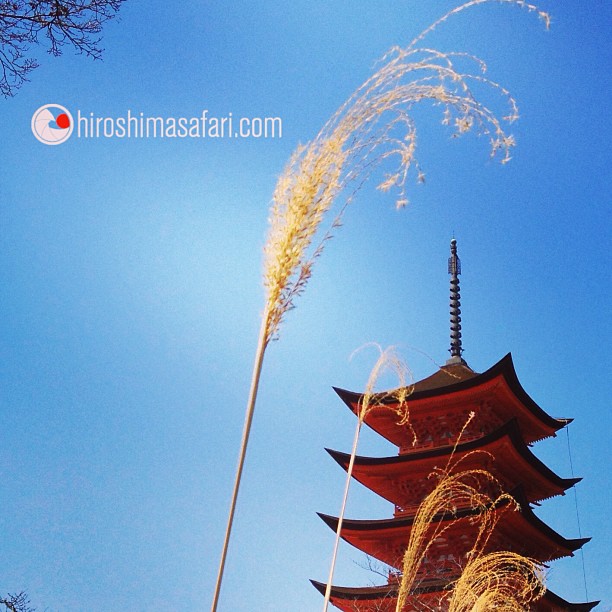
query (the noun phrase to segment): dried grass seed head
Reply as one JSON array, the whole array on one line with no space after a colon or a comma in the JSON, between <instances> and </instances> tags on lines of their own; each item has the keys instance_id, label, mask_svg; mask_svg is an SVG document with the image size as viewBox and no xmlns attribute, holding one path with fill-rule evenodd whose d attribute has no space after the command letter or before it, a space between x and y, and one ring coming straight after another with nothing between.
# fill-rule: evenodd
<instances>
[{"instance_id":1,"label":"dried grass seed head","mask_svg":"<svg viewBox=\"0 0 612 612\"><path fill-rule=\"evenodd\" d=\"M455 126L457 135L474 130L489 137L491 156L500 155L503 163L509 161L514 139L503 129L503 122L510 123L518 116L517 104L507 90L484 76L485 63L467 54L438 51L421 46L421 41L432 31L455 14L473 6L488 3L494 0L472 0L448 12L404 48L395 47L383 57L380 68L340 107L311 142L295 151L278 181L273 198L268 239L265 248L264 279L267 295L264 316L266 343L277 334L284 314L294 306L294 300L304 289L310 277L314 260L321 252L349 202L375 168L389 158L396 159L396 169L386 175L379 185L382 190L398 189L397 208L408 204L405 188L410 170L415 169L418 182L424 176L416 158L417 129L410 112L416 103L427 102L443 106L443 123ZM484 84L503 98L510 111L500 118L472 93L471 83ZM549 26L549 16L524 0L500 0L537 13ZM463 71L455 65L458 57L472 62L472 70ZM336 205L336 212L327 227L320 231L329 211Z\"/></svg>"}]
</instances>

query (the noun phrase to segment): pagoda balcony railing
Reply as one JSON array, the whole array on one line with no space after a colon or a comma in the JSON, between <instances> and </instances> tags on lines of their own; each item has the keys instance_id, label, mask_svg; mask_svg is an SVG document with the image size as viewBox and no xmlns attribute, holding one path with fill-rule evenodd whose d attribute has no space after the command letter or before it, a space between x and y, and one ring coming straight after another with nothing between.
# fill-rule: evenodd
<instances>
[{"instance_id":1,"label":"pagoda balcony railing","mask_svg":"<svg viewBox=\"0 0 612 612\"><path fill-rule=\"evenodd\" d=\"M428 436L422 440L418 440L416 444L412 445L401 446L399 449L399 454L402 455L435 448L448 447L452 447L456 442L457 435L450 432L445 432L443 435L435 438ZM470 432L466 430L463 432L461 440L462 443L473 441L485 435L485 431L477 432Z\"/></svg>"},{"instance_id":2,"label":"pagoda balcony railing","mask_svg":"<svg viewBox=\"0 0 612 612\"><path fill-rule=\"evenodd\" d=\"M418 585L423 586L446 583L455 579L460 575L461 569L459 565L456 561L440 559L435 565L430 561L426 562L424 567L421 567L417 573L415 579ZM399 570L391 569L388 572L387 583L390 585L399 585L402 578L402 574Z\"/></svg>"}]
</instances>

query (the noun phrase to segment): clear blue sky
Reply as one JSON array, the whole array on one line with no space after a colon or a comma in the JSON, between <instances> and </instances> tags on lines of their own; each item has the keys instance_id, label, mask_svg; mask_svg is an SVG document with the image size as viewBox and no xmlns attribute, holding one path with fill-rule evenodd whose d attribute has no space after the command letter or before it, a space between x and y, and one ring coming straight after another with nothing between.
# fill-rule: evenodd
<instances>
[{"instance_id":1,"label":"clear blue sky","mask_svg":"<svg viewBox=\"0 0 612 612\"><path fill-rule=\"evenodd\" d=\"M309 139L370 72L388 48L406 43L455 3L446 0L372 1L153 2L128 2L104 32L105 60L97 63L68 52L58 60L40 52L41 66L14 99L0 101L4 115L0 171L0 432L0 592L26 590L39 611L209 610L225 525L263 299L260 256L274 184L293 148ZM334 537L315 512L338 513L345 475L323 450L325 446L349 452L355 422L330 387L362 390L376 355L365 352L349 362L350 353L368 341L397 345L419 379L431 373L448 355L448 242L455 234L463 264L462 301L465 360L482 372L511 350L523 388L552 416L576 418L569 430L574 475L585 477L576 489L581 532L594 540L583 548L589 599L601 599L600 612L612 608L610 501L610 183L611 3L606 0L543 2L554 18L550 32L528 12L494 3L457 16L428 39L431 46L474 53L487 61L490 77L506 86L518 100L522 117L512 130L519 145L505 167L488 159L486 143L471 136L453 140L440 124L439 108L423 108L420 157L428 182L410 187L411 206L397 212L392 198L365 187L316 266L311 283L268 351L220 605L221 611L306 612L319 609L323 600L308 581L326 579ZM71 140L53 148L36 142L29 128L33 112L47 102L108 118L133 113L173 116L218 115L282 117L283 138L239 140ZM585 600L582 560L580 555L551 565L550 588L571 601ZM579 537L573 493L538 507L537 514L566 537ZM361 569L362 553L342 546L335 582L363 586L381 578ZM355 484L346 514L357 519L390 517L391 506ZM566 433L536 446L535 452L561 476L571 477L567 437ZM359 453L384 456L395 450L365 430Z\"/></svg>"}]
</instances>

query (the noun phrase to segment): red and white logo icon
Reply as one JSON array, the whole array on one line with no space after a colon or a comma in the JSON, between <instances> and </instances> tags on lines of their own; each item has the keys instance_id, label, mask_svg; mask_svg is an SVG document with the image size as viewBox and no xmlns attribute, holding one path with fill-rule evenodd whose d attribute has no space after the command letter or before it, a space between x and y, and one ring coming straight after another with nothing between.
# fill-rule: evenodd
<instances>
[{"instance_id":1,"label":"red and white logo icon","mask_svg":"<svg viewBox=\"0 0 612 612\"><path fill-rule=\"evenodd\" d=\"M63 106L56 104L48 104L41 107L34 112L31 123L32 132L37 139L44 144L51 145L56 145L64 142L71 136L73 129L73 118L69 111Z\"/></svg>"}]
</instances>

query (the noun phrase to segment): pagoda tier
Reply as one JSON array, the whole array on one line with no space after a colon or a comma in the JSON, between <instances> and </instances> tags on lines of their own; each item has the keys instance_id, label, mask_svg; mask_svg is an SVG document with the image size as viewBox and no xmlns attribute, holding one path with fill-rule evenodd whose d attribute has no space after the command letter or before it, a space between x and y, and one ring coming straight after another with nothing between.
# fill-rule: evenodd
<instances>
[{"instance_id":1,"label":"pagoda tier","mask_svg":"<svg viewBox=\"0 0 612 612\"><path fill-rule=\"evenodd\" d=\"M513 419L495 431L479 439L459 444L454 450L449 446L423 450L391 457L375 458L356 456L354 463L352 475L358 481L396 506L396 513L412 512L433 489L438 481L433 476L436 469L446 469L449 462L458 467L452 471L472 470L486 470L496 478L505 492L521 486L529 502L536 502L559 495L582 479L578 478L564 479L556 475L533 454L522 439L517 420ZM350 455L327 449L331 456L347 471ZM485 479L483 486L488 485Z\"/></svg>"},{"instance_id":2,"label":"pagoda tier","mask_svg":"<svg viewBox=\"0 0 612 612\"><path fill-rule=\"evenodd\" d=\"M395 505L393 518L376 520L343 520L339 534L345 541L388 566L389 580L386 586L363 588L332 587L331 603L346 612L394 612L404 555L412 534L419 532L429 546L418 562L416 581L403 612L448 611L450 590L460 576L472 550L482 536L477 553L510 552L519 554L541 565L562 557L571 556L591 538L567 539L555 531L535 515L530 505L563 493L580 478L561 478L541 462L528 448L535 442L553 436L572 420L550 417L520 385L510 353L482 374L472 370L463 358L459 277L461 269L456 240L451 239L448 266L450 281L450 358L436 372L406 389L406 399L400 405L395 392L375 394L362 414L364 394L336 388L336 392L350 410L375 432L400 449L397 457L354 457L332 450L327 450L338 464L353 477L376 494ZM415 518L421 505L445 474L465 472L470 484L490 503L484 525L483 507L471 507L466 495L460 493L446 500L449 511L439 513L420 531L415 528ZM548 590L539 600L526 608L532 612L588 612L599 602L569 603ZM337 533L340 526L339 518L320 514L325 523ZM312 582L323 594L325 585Z\"/></svg>"},{"instance_id":3,"label":"pagoda tier","mask_svg":"<svg viewBox=\"0 0 612 612\"><path fill-rule=\"evenodd\" d=\"M416 384L405 405L409 412L408 424L400 424L401 417L397 413L397 401L387 395L381 395L379 403L371 407L365 418L365 423L400 449L400 453L415 452L427 448L452 445L464 427L463 439L467 441L477 439L494 431L513 419L517 420L522 438L527 444L550 436L569 423L572 419L557 419L550 416L536 404L521 386L516 374L510 353L490 369L481 374L477 374L464 364L454 364L443 366L433 375ZM336 388L336 392L354 413L358 414L362 394Z\"/></svg>"},{"instance_id":4,"label":"pagoda tier","mask_svg":"<svg viewBox=\"0 0 612 612\"><path fill-rule=\"evenodd\" d=\"M486 544L484 553L503 550L517 553L544 563L563 557L571 556L591 538L566 539L540 520L533 512L520 488L512 494L519 507L516 511L508 506L508 501L504 500L491 510L497 514L499 519ZM421 570L425 574L431 576L442 573L450 574L457 572L476 539L479 521L473 519L480 511L468 508L459 510L453 515L448 513L439 515L429 524L427 539L433 541ZM402 559L411 533L414 516L399 516L390 519L368 520L344 519L341 532L343 539L365 553L398 570L402 567ZM319 513L320 517L332 530L337 531L338 518Z\"/></svg>"},{"instance_id":5,"label":"pagoda tier","mask_svg":"<svg viewBox=\"0 0 612 612\"><path fill-rule=\"evenodd\" d=\"M395 612L397 601L398 584L388 584L379 586L354 588L332 586L331 593L331 603L337 608L345 612ZM449 592L447 584L438 582L429 584L423 582L410 596L404 610L408 612L431 612L431 610L445 609L444 604ZM570 603L548 589L542 597L530 605L530 612L589 612L600 602L576 603ZM324 595L327 585L311 579L312 584Z\"/></svg>"}]
</instances>

